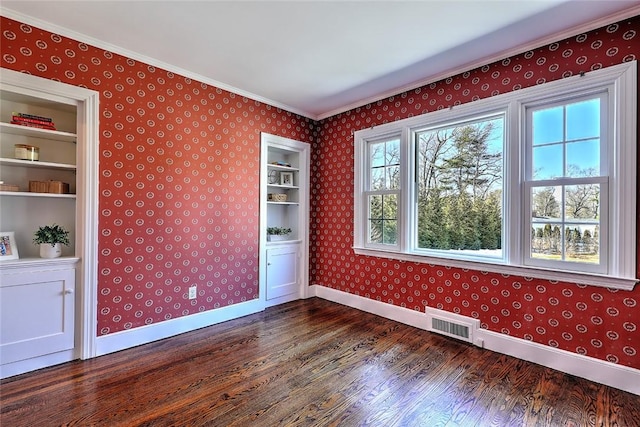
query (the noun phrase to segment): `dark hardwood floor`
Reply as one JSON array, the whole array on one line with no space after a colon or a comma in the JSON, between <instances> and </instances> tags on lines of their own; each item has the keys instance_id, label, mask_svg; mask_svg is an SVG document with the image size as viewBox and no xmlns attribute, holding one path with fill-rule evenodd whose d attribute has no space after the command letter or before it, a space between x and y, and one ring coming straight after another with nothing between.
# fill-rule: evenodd
<instances>
[{"instance_id":1,"label":"dark hardwood floor","mask_svg":"<svg viewBox=\"0 0 640 427\"><path fill-rule=\"evenodd\" d=\"M427 426L638 426L640 422L640 397L539 366L323 300L314 298L268 309L264 312L87 361L77 361L0 381L1 410L0 423L1 427L38 426Z\"/></svg>"}]
</instances>

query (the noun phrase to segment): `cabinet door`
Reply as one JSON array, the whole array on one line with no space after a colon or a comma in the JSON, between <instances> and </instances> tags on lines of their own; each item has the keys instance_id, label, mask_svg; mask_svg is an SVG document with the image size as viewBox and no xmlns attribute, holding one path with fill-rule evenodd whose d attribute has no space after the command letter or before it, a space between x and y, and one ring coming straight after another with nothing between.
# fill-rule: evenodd
<instances>
[{"instance_id":1,"label":"cabinet door","mask_svg":"<svg viewBox=\"0 0 640 427\"><path fill-rule=\"evenodd\" d=\"M4 364L49 354L74 348L74 307L75 269L27 272L17 274L1 274L0 279L0 363Z\"/></svg>"},{"instance_id":2,"label":"cabinet door","mask_svg":"<svg viewBox=\"0 0 640 427\"><path fill-rule=\"evenodd\" d=\"M299 291L298 274L298 259L299 245L288 245L274 248L270 248L266 250L267 271L266 298L268 300L296 293Z\"/></svg>"}]
</instances>

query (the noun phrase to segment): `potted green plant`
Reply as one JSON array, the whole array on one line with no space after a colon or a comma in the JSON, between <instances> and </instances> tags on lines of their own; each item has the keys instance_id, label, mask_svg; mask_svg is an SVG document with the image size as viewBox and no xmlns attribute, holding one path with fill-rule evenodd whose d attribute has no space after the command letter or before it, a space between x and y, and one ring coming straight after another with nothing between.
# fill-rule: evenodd
<instances>
[{"instance_id":1,"label":"potted green plant","mask_svg":"<svg viewBox=\"0 0 640 427\"><path fill-rule=\"evenodd\" d=\"M69 246L70 243L69 238L69 231L57 224L40 226L34 234L33 244L40 244L40 257L45 258L55 258L62 255L61 245Z\"/></svg>"},{"instance_id":2,"label":"potted green plant","mask_svg":"<svg viewBox=\"0 0 640 427\"><path fill-rule=\"evenodd\" d=\"M287 240L287 236L292 232L292 228L278 227L267 227L267 233L268 241L278 241Z\"/></svg>"}]
</instances>

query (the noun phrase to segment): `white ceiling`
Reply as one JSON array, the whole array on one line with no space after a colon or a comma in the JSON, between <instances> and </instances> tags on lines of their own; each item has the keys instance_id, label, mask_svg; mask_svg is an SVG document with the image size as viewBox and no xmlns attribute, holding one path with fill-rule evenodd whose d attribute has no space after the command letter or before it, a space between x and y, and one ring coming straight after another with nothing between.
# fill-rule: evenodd
<instances>
[{"instance_id":1,"label":"white ceiling","mask_svg":"<svg viewBox=\"0 0 640 427\"><path fill-rule=\"evenodd\" d=\"M389 95L552 41L552 37L568 36L640 13L640 1L620 0L443 0L417 1L120 1L18 1L0 0L2 15L95 45L315 119L323 118Z\"/></svg>"}]
</instances>

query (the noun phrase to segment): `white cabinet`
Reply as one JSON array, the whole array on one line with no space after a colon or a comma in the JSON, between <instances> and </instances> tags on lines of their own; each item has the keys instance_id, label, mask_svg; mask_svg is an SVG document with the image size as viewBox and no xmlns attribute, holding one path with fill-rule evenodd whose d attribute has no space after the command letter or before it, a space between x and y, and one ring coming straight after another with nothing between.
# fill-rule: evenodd
<instances>
[{"instance_id":1,"label":"white cabinet","mask_svg":"<svg viewBox=\"0 0 640 427\"><path fill-rule=\"evenodd\" d=\"M70 260L60 260L58 266L32 266L28 270L22 269L4 270L0 276L0 367L3 377L23 372L26 366L35 368L73 359L75 344L74 329L75 307L75 263Z\"/></svg>"},{"instance_id":2,"label":"white cabinet","mask_svg":"<svg viewBox=\"0 0 640 427\"><path fill-rule=\"evenodd\" d=\"M0 182L0 232L13 234L20 258L0 257L0 301L1 311L0 360L1 378L81 357L91 357L96 335L97 270L98 118L98 92L4 69L0 69ZM38 227L55 223L70 231L70 246L63 246L62 257L54 259L39 258L39 247L31 243ZM37 150L38 156L25 161L16 152L16 146L29 146L32 154ZM50 118L56 126L46 125L43 118Z\"/></svg>"},{"instance_id":3,"label":"white cabinet","mask_svg":"<svg viewBox=\"0 0 640 427\"><path fill-rule=\"evenodd\" d=\"M299 259L299 242L294 242L268 246L266 250L267 276L266 299L270 301L275 299L293 295L297 298L300 290Z\"/></svg>"},{"instance_id":4,"label":"white cabinet","mask_svg":"<svg viewBox=\"0 0 640 427\"><path fill-rule=\"evenodd\" d=\"M278 304L305 297L308 283L309 187L309 144L273 135L262 133L261 140L261 231L260 293L267 306ZM284 241L274 241L267 236L267 229L272 227L291 228L291 233L284 237Z\"/></svg>"}]
</instances>

